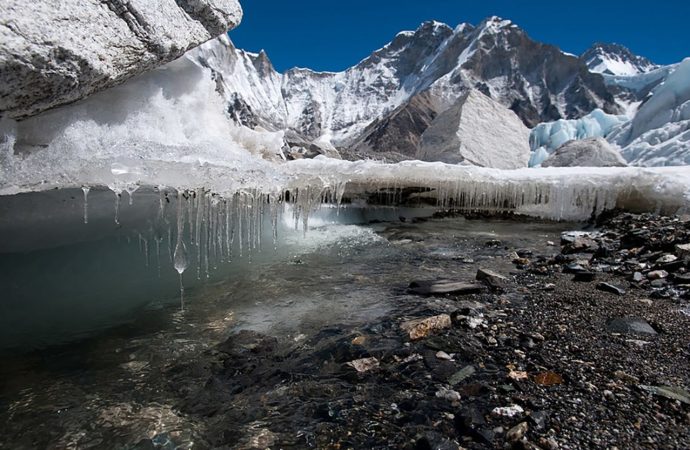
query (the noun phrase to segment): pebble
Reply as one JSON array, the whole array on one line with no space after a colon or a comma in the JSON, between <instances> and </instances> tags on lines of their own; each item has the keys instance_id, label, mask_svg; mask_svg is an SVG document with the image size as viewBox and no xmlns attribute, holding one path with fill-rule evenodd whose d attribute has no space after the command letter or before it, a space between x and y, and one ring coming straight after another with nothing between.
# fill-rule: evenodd
<instances>
[{"instance_id":1,"label":"pebble","mask_svg":"<svg viewBox=\"0 0 690 450\"><path fill-rule=\"evenodd\" d=\"M436 356L437 359L446 360L450 361L452 358L449 354L443 351L438 351L435 356Z\"/></svg>"},{"instance_id":2,"label":"pebble","mask_svg":"<svg viewBox=\"0 0 690 450\"><path fill-rule=\"evenodd\" d=\"M602 282L598 284L597 285L597 289L607 292L613 293L619 295L623 295L625 294L625 290L619 287L609 283Z\"/></svg>"},{"instance_id":3,"label":"pebble","mask_svg":"<svg viewBox=\"0 0 690 450\"><path fill-rule=\"evenodd\" d=\"M452 402L459 402L461 399L461 394L456 391L442 387L435 393L436 397L440 398L445 399Z\"/></svg>"},{"instance_id":4,"label":"pebble","mask_svg":"<svg viewBox=\"0 0 690 450\"><path fill-rule=\"evenodd\" d=\"M664 270L657 270L650 272L647 274L647 278L651 280L655 280L662 279L668 277L668 272Z\"/></svg>"},{"instance_id":5,"label":"pebble","mask_svg":"<svg viewBox=\"0 0 690 450\"><path fill-rule=\"evenodd\" d=\"M379 362L377 358L372 357L368 358L363 358L351 361L345 364L354 368L357 372L362 373L375 369L379 367Z\"/></svg>"},{"instance_id":6,"label":"pebble","mask_svg":"<svg viewBox=\"0 0 690 450\"><path fill-rule=\"evenodd\" d=\"M520 415L524 414L524 409L518 405L512 405L507 407L497 407L492 410L491 415L499 417L507 417L511 418Z\"/></svg>"},{"instance_id":7,"label":"pebble","mask_svg":"<svg viewBox=\"0 0 690 450\"><path fill-rule=\"evenodd\" d=\"M525 435L529 429L528 422L522 422L510 429L506 434L506 439L510 442L515 442L521 440Z\"/></svg>"}]
</instances>

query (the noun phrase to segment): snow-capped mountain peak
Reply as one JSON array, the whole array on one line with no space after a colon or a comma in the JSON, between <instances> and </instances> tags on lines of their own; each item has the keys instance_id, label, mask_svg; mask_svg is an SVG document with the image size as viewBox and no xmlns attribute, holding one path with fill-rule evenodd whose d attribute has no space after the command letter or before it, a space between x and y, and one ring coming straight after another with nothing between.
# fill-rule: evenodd
<instances>
[{"instance_id":1,"label":"snow-capped mountain peak","mask_svg":"<svg viewBox=\"0 0 690 450\"><path fill-rule=\"evenodd\" d=\"M585 52L581 57L586 63L591 72L619 76L631 76L649 72L659 67L646 58L634 54L624 46L617 44L595 43L592 47Z\"/></svg>"},{"instance_id":2,"label":"snow-capped mountain peak","mask_svg":"<svg viewBox=\"0 0 690 450\"><path fill-rule=\"evenodd\" d=\"M204 45L197 54L200 63L214 70L219 88L228 101L228 112L235 120L249 127L285 132L291 143L329 143L339 148L379 152L390 151L394 136L409 136L410 147L396 152L413 156L421 135L434 118L452 105L471 89L476 89L507 109L511 109L529 127L545 120L581 117L596 108L615 113L617 107L599 75L590 73L582 60L564 54L557 48L534 41L512 21L493 16L486 19L476 26L464 23L453 28L438 21L426 21L413 31L400 32L387 44L367 56L355 65L341 72L317 72L307 69L291 69L281 74L274 69L265 53L251 54L235 49L227 37Z\"/></svg>"}]
</instances>

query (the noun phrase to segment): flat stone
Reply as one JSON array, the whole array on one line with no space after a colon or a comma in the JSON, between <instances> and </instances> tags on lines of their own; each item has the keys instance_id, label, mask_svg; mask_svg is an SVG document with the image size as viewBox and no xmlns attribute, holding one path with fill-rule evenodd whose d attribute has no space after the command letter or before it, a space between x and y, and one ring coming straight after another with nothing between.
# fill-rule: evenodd
<instances>
[{"instance_id":1,"label":"flat stone","mask_svg":"<svg viewBox=\"0 0 690 450\"><path fill-rule=\"evenodd\" d=\"M668 386L657 386L639 385L640 388L655 395L662 396L669 399L678 401L690 405L690 393L681 388Z\"/></svg>"},{"instance_id":2,"label":"flat stone","mask_svg":"<svg viewBox=\"0 0 690 450\"><path fill-rule=\"evenodd\" d=\"M481 284L452 281L448 280L438 280L436 281L413 281L409 286L409 292L419 295L424 295L428 296L433 295L457 294L462 295L478 293L484 290L484 288Z\"/></svg>"},{"instance_id":3,"label":"flat stone","mask_svg":"<svg viewBox=\"0 0 690 450\"><path fill-rule=\"evenodd\" d=\"M602 282L598 284L597 285L597 289L600 290L607 292L612 293L619 295L623 295L625 294L625 290L619 287L609 283Z\"/></svg>"},{"instance_id":4,"label":"flat stone","mask_svg":"<svg viewBox=\"0 0 690 450\"><path fill-rule=\"evenodd\" d=\"M363 358L351 361L345 364L355 369L357 372L362 373L370 371L379 367L379 363L378 359L373 357Z\"/></svg>"},{"instance_id":5,"label":"flat stone","mask_svg":"<svg viewBox=\"0 0 690 450\"><path fill-rule=\"evenodd\" d=\"M410 320L401 324L401 328L408 333L411 340L417 340L425 337L435 331L450 328L452 323L450 315L446 314L440 314L442 315L433 316L421 319Z\"/></svg>"},{"instance_id":6,"label":"flat stone","mask_svg":"<svg viewBox=\"0 0 690 450\"><path fill-rule=\"evenodd\" d=\"M494 290L503 289L508 280L505 276L499 274L491 270L487 269L479 268L476 275L476 280L485 282L490 289Z\"/></svg>"},{"instance_id":7,"label":"flat stone","mask_svg":"<svg viewBox=\"0 0 690 450\"><path fill-rule=\"evenodd\" d=\"M634 318L616 318L607 322L607 329L611 332L625 334L635 334L656 335L658 334L648 322L642 319Z\"/></svg>"},{"instance_id":8,"label":"flat stone","mask_svg":"<svg viewBox=\"0 0 690 450\"><path fill-rule=\"evenodd\" d=\"M689 256L690 256L690 243L686 243L688 244L676 244L675 248L677 256L678 256L682 258Z\"/></svg>"},{"instance_id":9,"label":"flat stone","mask_svg":"<svg viewBox=\"0 0 690 450\"><path fill-rule=\"evenodd\" d=\"M468 365L462 369L457 372L449 378L448 382L452 387L462 382L474 374L476 370L473 365Z\"/></svg>"}]
</instances>

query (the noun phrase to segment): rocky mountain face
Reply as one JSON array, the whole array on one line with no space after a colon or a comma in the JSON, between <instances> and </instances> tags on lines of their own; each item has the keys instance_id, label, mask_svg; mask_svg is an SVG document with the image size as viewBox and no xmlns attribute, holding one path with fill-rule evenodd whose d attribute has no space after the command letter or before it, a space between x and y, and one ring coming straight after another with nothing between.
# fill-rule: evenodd
<instances>
[{"instance_id":1,"label":"rocky mountain face","mask_svg":"<svg viewBox=\"0 0 690 450\"><path fill-rule=\"evenodd\" d=\"M590 71L592 72L616 76L627 76L644 74L660 67L644 57L633 54L629 49L619 44L595 43L592 47L582 54L580 58L585 61Z\"/></svg>"},{"instance_id":2,"label":"rocky mountain face","mask_svg":"<svg viewBox=\"0 0 690 450\"><path fill-rule=\"evenodd\" d=\"M425 22L417 30L398 33L391 42L351 68L339 73L320 73L305 69L292 69L281 75L272 67L265 53L253 54L237 49L224 37L202 47L197 54L200 63L213 69L221 92L228 101L230 115L243 125L271 130L279 130L326 148L337 147L346 158L373 157L393 160L408 159L418 152L422 135L435 119L471 89L476 89L516 114L525 125L531 127L543 121L580 117L597 108L613 114L621 111L601 76L590 72L583 61L552 46L533 41L525 32L508 20L492 17L475 26L463 23L454 29L440 22Z\"/></svg>"},{"instance_id":3,"label":"rocky mountain face","mask_svg":"<svg viewBox=\"0 0 690 450\"><path fill-rule=\"evenodd\" d=\"M108 0L98 1L64 0L57 2L32 2L21 0L3 0L0 4L0 114L12 118L24 118L56 106L76 101L93 93L121 83L130 78L178 58L188 50L224 33L238 24L242 17L242 10L237 0L160 0L153 2L146 0Z\"/></svg>"},{"instance_id":4,"label":"rocky mountain face","mask_svg":"<svg viewBox=\"0 0 690 450\"><path fill-rule=\"evenodd\" d=\"M530 156L529 137L529 130L515 114L478 90L472 89L458 99L456 103L439 115L423 133L416 159L431 161L439 161L452 164L465 164L503 169L516 169L526 166Z\"/></svg>"}]
</instances>

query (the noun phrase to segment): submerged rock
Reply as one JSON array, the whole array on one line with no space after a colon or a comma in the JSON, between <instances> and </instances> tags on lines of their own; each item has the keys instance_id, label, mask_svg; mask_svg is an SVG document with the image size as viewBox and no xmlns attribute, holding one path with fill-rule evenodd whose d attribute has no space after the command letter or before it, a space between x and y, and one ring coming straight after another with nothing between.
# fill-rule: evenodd
<instances>
[{"instance_id":1,"label":"submerged rock","mask_svg":"<svg viewBox=\"0 0 690 450\"><path fill-rule=\"evenodd\" d=\"M57 2L30 2L19 0L7 0L0 3L0 15L3 19L0 29L0 114L15 118L27 117L56 106L76 101L93 93L121 83L134 76L150 70L179 57L188 50L224 33L238 24L242 17L242 10L237 0L161 0L154 2L143 0L110 0L95 2L68 0Z\"/></svg>"},{"instance_id":2,"label":"submerged rock","mask_svg":"<svg viewBox=\"0 0 690 450\"><path fill-rule=\"evenodd\" d=\"M435 281L413 281L409 286L409 292L420 295L434 295L457 294L469 294L481 292L484 289L482 285L478 284L452 281L448 280L439 280Z\"/></svg>"}]
</instances>

